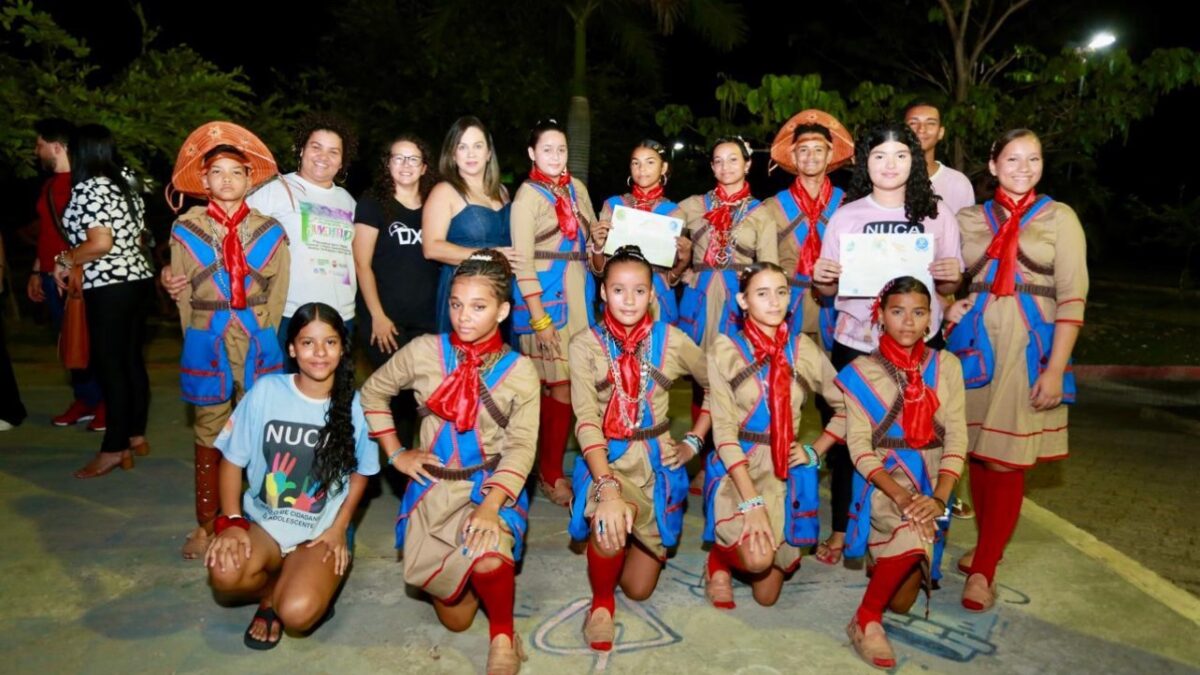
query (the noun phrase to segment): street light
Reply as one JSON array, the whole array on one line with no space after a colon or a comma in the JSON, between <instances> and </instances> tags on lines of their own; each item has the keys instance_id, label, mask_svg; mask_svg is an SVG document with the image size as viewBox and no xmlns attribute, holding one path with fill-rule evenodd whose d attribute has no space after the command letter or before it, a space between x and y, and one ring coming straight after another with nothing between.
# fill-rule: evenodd
<instances>
[{"instance_id":1,"label":"street light","mask_svg":"<svg viewBox=\"0 0 1200 675\"><path fill-rule=\"evenodd\" d=\"M685 145L682 141L676 141L673 146L673 150L678 151L680 151L684 149Z\"/></svg>"},{"instance_id":2,"label":"street light","mask_svg":"<svg viewBox=\"0 0 1200 675\"><path fill-rule=\"evenodd\" d=\"M1116 42L1116 36L1106 31L1102 31L1095 34L1087 45L1085 50L1092 52L1111 46Z\"/></svg>"}]
</instances>

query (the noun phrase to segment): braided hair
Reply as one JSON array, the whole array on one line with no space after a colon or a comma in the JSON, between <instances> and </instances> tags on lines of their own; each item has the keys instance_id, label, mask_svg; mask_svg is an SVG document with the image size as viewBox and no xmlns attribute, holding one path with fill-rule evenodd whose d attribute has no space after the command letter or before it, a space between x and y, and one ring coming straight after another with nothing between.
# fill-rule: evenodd
<instances>
[{"instance_id":1,"label":"braided hair","mask_svg":"<svg viewBox=\"0 0 1200 675\"><path fill-rule=\"evenodd\" d=\"M510 262L499 250L485 248L477 250L465 259L455 268L451 281L451 285L461 278L476 277L482 277L490 283L497 299L500 304L512 301L512 287L511 278L513 273Z\"/></svg>"},{"instance_id":2,"label":"braided hair","mask_svg":"<svg viewBox=\"0 0 1200 675\"><path fill-rule=\"evenodd\" d=\"M607 280L610 269L614 266L620 264L636 264L644 267L650 280L652 281L654 272L651 263L647 260L639 247L635 245L625 245L618 248L612 256L605 262L601 276L601 284L604 284Z\"/></svg>"}]
</instances>

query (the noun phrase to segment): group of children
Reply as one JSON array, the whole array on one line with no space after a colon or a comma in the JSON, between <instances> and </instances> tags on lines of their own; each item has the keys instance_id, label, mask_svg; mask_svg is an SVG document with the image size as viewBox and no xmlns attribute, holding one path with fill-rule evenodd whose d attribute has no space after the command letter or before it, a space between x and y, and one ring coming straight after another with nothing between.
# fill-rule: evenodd
<instances>
[{"instance_id":1,"label":"group of children","mask_svg":"<svg viewBox=\"0 0 1200 675\"><path fill-rule=\"evenodd\" d=\"M528 140L532 171L511 200L512 260L493 248L475 249L453 270L448 295L449 332L418 337L393 353L356 394L346 322L325 303L297 307L280 339L296 370L287 375L274 333L280 318L279 287L288 283L287 246L277 223L244 206L244 194L272 172L250 132L224 124L180 159L175 188L210 200L181 217L173 232L173 268L190 278L183 369L184 397L197 405L197 507L203 553L214 589L259 601L245 644L266 650L287 630L306 632L332 613L331 599L351 560L352 516L380 456L408 478L395 531L406 582L430 594L439 620L452 631L466 630L481 606L489 620L488 673L516 673L526 655L513 627L514 568L522 553L529 503L526 483L535 464L546 496L569 509L569 533L586 544L587 577L594 596L582 632L593 650L613 648L616 587L635 601L651 596L669 553L680 546L691 459L702 456L706 597L715 608L734 608L733 576L747 580L756 603L771 606L804 554L816 545L822 562L869 555L869 586L846 632L866 663L888 669L896 661L881 624L884 608L905 612L937 575L952 492L969 459L980 539L958 566L968 575L961 603L970 611L987 611L995 601L995 569L1019 517L1024 472L1038 461L1066 456L1066 404L1074 400L1069 358L1082 320L1087 278L1082 228L1070 208L1034 192L1042 171L1040 141L1025 129L997 140L988 167L999 183L994 199L951 213L931 181L922 142L907 124L883 124L858 142L828 113L804 110L784 127L771 150L775 163L798 176L792 186L760 204L746 182L752 150L741 138L718 139L711 152L715 189L674 204L663 195L670 171L660 143L642 141L630 156L631 193L608 199L597 219L584 186L567 171L567 134L554 120L537 124ZM924 282L909 275L891 280L874 298L839 295L839 238L862 233L921 233L935 253ZM617 205L677 216L686 222L672 267L653 266L635 245L603 253ZM669 391L687 376L696 394L690 431L679 440L670 436ZM826 456L832 470L834 537L819 542L818 470ZM401 391L414 392L420 422L414 443L398 434L390 402ZM816 396L825 430L809 444L800 435L801 410ZM854 159L848 194L833 186L826 174ZM564 452L572 427L581 451L569 480L564 471Z\"/></svg>"}]
</instances>

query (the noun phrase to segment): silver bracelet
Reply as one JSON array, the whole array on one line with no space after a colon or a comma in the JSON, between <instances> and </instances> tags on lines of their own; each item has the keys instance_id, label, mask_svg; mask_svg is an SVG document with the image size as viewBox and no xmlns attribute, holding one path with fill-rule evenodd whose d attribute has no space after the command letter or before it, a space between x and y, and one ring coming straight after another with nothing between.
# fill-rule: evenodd
<instances>
[{"instance_id":1,"label":"silver bracelet","mask_svg":"<svg viewBox=\"0 0 1200 675\"><path fill-rule=\"evenodd\" d=\"M765 502L763 497L760 495L742 502L738 506L738 513L745 514L755 509L765 507Z\"/></svg>"},{"instance_id":2,"label":"silver bracelet","mask_svg":"<svg viewBox=\"0 0 1200 675\"><path fill-rule=\"evenodd\" d=\"M685 434L682 441L688 445L693 449L694 455L700 455L703 448L703 440L696 434L688 432L690 433Z\"/></svg>"},{"instance_id":3,"label":"silver bracelet","mask_svg":"<svg viewBox=\"0 0 1200 675\"><path fill-rule=\"evenodd\" d=\"M401 447L389 454L388 459L388 464L393 466L394 459L402 453L406 451L408 448Z\"/></svg>"}]
</instances>

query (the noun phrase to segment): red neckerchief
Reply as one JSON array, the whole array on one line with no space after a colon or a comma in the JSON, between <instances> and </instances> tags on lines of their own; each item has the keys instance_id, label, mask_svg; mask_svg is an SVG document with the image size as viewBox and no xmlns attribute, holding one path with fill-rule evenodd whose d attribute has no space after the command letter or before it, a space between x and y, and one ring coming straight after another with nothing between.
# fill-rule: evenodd
<instances>
[{"instance_id":1,"label":"red neckerchief","mask_svg":"<svg viewBox=\"0 0 1200 675\"><path fill-rule=\"evenodd\" d=\"M746 320L744 332L753 349L756 362L767 362L769 369L767 378L769 391L768 404L770 419L770 443L775 476L781 480L787 480L789 457L794 439L793 414L791 400L791 384L793 376L793 369L787 358L787 349L789 334L786 322L777 327L774 338L769 337L753 320Z\"/></svg>"},{"instance_id":2,"label":"red neckerchief","mask_svg":"<svg viewBox=\"0 0 1200 675\"><path fill-rule=\"evenodd\" d=\"M462 433L475 427L480 396L479 389L481 381L479 371L484 356L501 351L503 343L499 330L494 330L491 336L474 343L466 343L460 340L456 334L450 334L451 345L460 351L457 367L437 388L426 402L426 406L435 414L444 419L452 422L457 432Z\"/></svg>"},{"instance_id":3,"label":"red neckerchief","mask_svg":"<svg viewBox=\"0 0 1200 675\"><path fill-rule=\"evenodd\" d=\"M706 264L713 266L719 264L717 259L729 246L729 234L733 224L733 217L732 208L740 204L751 196L750 185L746 180L742 189L731 195L727 193L723 185L718 185L711 195L716 205L704 214L705 219L710 223L712 231L704 259Z\"/></svg>"},{"instance_id":4,"label":"red neckerchief","mask_svg":"<svg viewBox=\"0 0 1200 675\"><path fill-rule=\"evenodd\" d=\"M216 223L225 227L222 248L223 264L229 275L230 295L230 307L234 309L246 309L245 278L250 272L238 231L238 226L249 216L250 209L244 200L233 214L228 214L213 201L209 201L206 212Z\"/></svg>"},{"instance_id":5,"label":"red neckerchief","mask_svg":"<svg viewBox=\"0 0 1200 675\"><path fill-rule=\"evenodd\" d=\"M530 170L529 179L549 189L555 197L555 209L559 229L566 238L572 241L576 240L578 232L579 225L569 189L571 178L569 171L565 170L555 180L549 177L535 166Z\"/></svg>"},{"instance_id":6,"label":"red neckerchief","mask_svg":"<svg viewBox=\"0 0 1200 675\"><path fill-rule=\"evenodd\" d=\"M940 404L935 391L926 386L921 372L926 349L925 343L919 340L910 348L903 347L889 335L885 333L880 336L879 350L882 356L903 372L906 378L906 383L902 391L903 405L900 421L903 429L905 441L911 448L917 449L926 447L935 439L934 426L934 415Z\"/></svg>"},{"instance_id":7,"label":"red neckerchief","mask_svg":"<svg viewBox=\"0 0 1200 675\"><path fill-rule=\"evenodd\" d=\"M607 310L604 315L604 327L614 339L621 351L616 360L616 365L619 371L623 392L631 401L626 401L614 391L606 407L603 424L605 437L611 439L629 439L637 428L627 424L626 420L637 420L640 405L641 369L637 354L638 347L649 335L653 326L653 321L648 312L635 326L627 327L612 317ZM609 381L615 385L611 371L607 374Z\"/></svg>"},{"instance_id":8,"label":"red neckerchief","mask_svg":"<svg viewBox=\"0 0 1200 675\"><path fill-rule=\"evenodd\" d=\"M808 223L807 234L801 249L797 264L796 273L804 276L811 277L814 265L820 254L821 248L821 239L818 229L818 223L832 196L832 183L826 175L816 198L811 197L802 184L800 176L789 186L789 190L807 219Z\"/></svg>"},{"instance_id":9,"label":"red neckerchief","mask_svg":"<svg viewBox=\"0 0 1200 675\"><path fill-rule=\"evenodd\" d=\"M651 211L658 202L663 197L664 189L660 182L650 189L644 189L640 186L635 184L632 188L633 208L645 211Z\"/></svg>"},{"instance_id":10,"label":"red neckerchief","mask_svg":"<svg viewBox=\"0 0 1200 675\"><path fill-rule=\"evenodd\" d=\"M1021 218L1029 210L1036 198L1036 192L1032 190L1022 197L1019 202L1014 202L1008 194L997 187L994 199L1009 213L1008 217L992 240L986 251L986 257L1000 261L992 282L991 293L997 296L1011 296L1015 289L1016 266Z\"/></svg>"}]
</instances>

